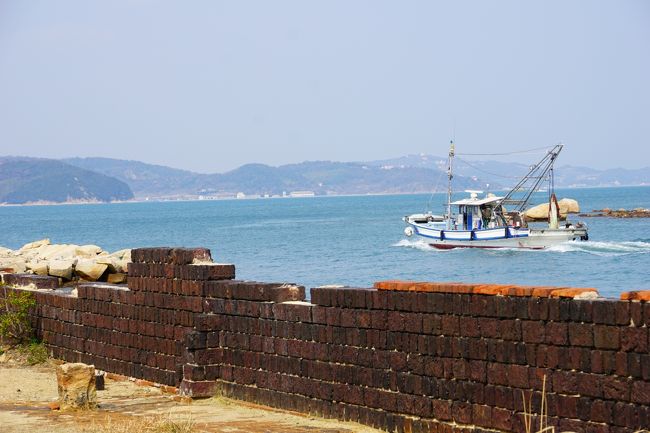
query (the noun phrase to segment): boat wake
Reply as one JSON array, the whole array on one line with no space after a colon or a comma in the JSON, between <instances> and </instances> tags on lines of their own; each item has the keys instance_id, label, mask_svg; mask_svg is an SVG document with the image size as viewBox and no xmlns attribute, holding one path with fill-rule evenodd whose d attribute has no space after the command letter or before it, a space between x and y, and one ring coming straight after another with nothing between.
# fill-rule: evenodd
<instances>
[{"instance_id":1,"label":"boat wake","mask_svg":"<svg viewBox=\"0 0 650 433\"><path fill-rule=\"evenodd\" d=\"M404 247L414 249L431 252L434 251L442 251L432 247L424 240L418 240L403 239L392 245L392 246L397 247Z\"/></svg>"},{"instance_id":2,"label":"boat wake","mask_svg":"<svg viewBox=\"0 0 650 433\"><path fill-rule=\"evenodd\" d=\"M619 256L637 254L646 254L650 253L650 242L636 241L617 242L595 241L588 241L584 242L578 241L572 241L553 246L545 250L545 252L568 253L574 252L590 254L600 256Z\"/></svg>"},{"instance_id":3,"label":"boat wake","mask_svg":"<svg viewBox=\"0 0 650 433\"><path fill-rule=\"evenodd\" d=\"M511 248L490 249L480 250L492 255L510 255L514 253L581 253L606 257L646 254L650 254L650 242L640 241L612 242L600 241L570 241L542 250L535 250ZM439 250L430 246L425 240L417 240L403 239L392 245L395 247L403 247L431 252L444 252L448 250ZM461 251L470 249L458 248L450 251ZM470 250L477 251L475 248Z\"/></svg>"}]
</instances>

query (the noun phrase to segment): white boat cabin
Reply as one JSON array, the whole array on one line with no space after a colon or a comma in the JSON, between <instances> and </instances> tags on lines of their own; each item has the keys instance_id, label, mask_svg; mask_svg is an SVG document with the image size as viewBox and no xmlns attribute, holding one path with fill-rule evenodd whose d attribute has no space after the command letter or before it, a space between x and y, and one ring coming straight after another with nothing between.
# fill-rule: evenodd
<instances>
[{"instance_id":1,"label":"white boat cabin","mask_svg":"<svg viewBox=\"0 0 650 433\"><path fill-rule=\"evenodd\" d=\"M456 207L455 217L452 221L453 225L451 230L481 230L505 226L505 221L501 215L500 211L495 213L495 211L503 197L498 197L491 194L483 198L478 198L478 194L483 192L479 191L468 190L470 197L450 203L450 205Z\"/></svg>"}]
</instances>

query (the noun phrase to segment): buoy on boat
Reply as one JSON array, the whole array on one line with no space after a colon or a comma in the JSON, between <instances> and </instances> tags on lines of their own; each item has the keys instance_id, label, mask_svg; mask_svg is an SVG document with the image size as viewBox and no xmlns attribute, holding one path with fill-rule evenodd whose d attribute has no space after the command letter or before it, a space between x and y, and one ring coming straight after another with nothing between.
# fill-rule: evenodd
<instances>
[{"instance_id":1,"label":"buoy on boat","mask_svg":"<svg viewBox=\"0 0 650 433\"><path fill-rule=\"evenodd\" d=\"M404 229L404 233L407 237L411 237L414 233L414 231L412 227L409 226Z\"/></svg>"}]
</instances>

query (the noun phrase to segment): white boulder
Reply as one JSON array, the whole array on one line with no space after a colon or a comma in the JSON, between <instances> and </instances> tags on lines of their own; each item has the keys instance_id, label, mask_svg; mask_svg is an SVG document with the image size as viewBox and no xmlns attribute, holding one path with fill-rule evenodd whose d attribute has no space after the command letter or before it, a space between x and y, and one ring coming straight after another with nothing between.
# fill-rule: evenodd
<instances>
[{"instance_id":1,"label":"white boulder","mask_svg":"<svg viewBox=\"0 0 650 433\"><path fill-rule=\"evenodd\" d=\"M84 279L94 281L98 280L101 277L108 267L108 265L95 262L91 260L80 260L75 267L75 271L78 276Z\"/></svg>"},{"instance_id":2,"label":"white boulder","mask_svg":"<svg viewBox=\"0 0 650 433\"><path fill-rule=\"evenodd\" d=\"M39 248L38 255L41 259L50 260L71 259L75 257L75 252L78 245L72 245L62 244L60 245L46 245Z\"/></svg>"},{"instance_id":3,"label":"white boulder","mask_svg":"<svg viewBox=\"0 0 650 433\"><path fill-rule=\"evenodd\" d=\"M99 246L93 245L82 245L84 246L79 246L75 248L75 255L77 256L91 258L89 257L94 257L98 255L98 254L102 252L102 250Z\"/></svg>"},{"instance_id":4,"label":"white boulder","mask_svg":"<svg viewBox=\"0 0 650 433\"><path fill-rule=\"evenodd\" d=\"M14 255L14 254L13 250L7 248L1 247L0 248L0 257L10 257Z\"/></svg>"},{"instance_id":5,"label":"white boulder","mask_svg":"<svg viewBox=\"0 0 650 433\"><path fill-rule=\"evenodd\" d=\"M68 280L72 279L73 270L76 260L69 259L67 260L51 260L49 263L49 275L63 278Z\"/></svg>"},{"instance_id":6,"label":"white boulder","mask_svg":"<svg viewBox=\"0 0 650 433\"><path fill-rule=\"evenodd\" d=\"M48 275L49 267L48 268L48 263L45 261L41 261L33 260L28 263L27 264L27 269L31 270L34 273L38 275Z\"/></svg>"},{"instance_id":7,"label":"white boulder","mask_svg":"<svg viewBox=\"0 0 650 433\"><path fill-rule=\"evenodd\" d=\"M112 273L119 273L123 271L123 269L121 265L121 261L109 255L105 256L100 256L95 259L95 262L99 264L104 264L108 266L108 270Z\"/></svg>"},{"instance_id":8,"label":"white boulder","mask_svg":"<svg viewBox=\"0 0 650 433\"><path fill-rule=\"evenodd\" d=\"M112 257L129 262L131 261L131 249L122 249L124 250L119 250L112 253L109 255Z\"/></svg>"},{"instance_id":9,"label":"white boulder","mask_svg":"<svg viewBox=\"0 0 650 433\"><path fill-rule=\"evenodd\" d=\"M44 239L43 239L28 243L24 245L20 248L20 251L30 250L31 249L35 249L45 245L50 245L50 239L46 238Z\"/></svg>"},{"instance_id":10,"label":"white boulder","mask_svg":"<svg viewBox=\"0 0 650 433\"><path fill-rule=\"evenodd\" d=\"M578 203L575 199L564 198L559 200L558 204L560 209L560 215L566 215L570 213L580 213L580 208Z\"/></svg>"},{"instance_id":11,"label":"white boulder","mask_svg":"<svg viewBox=\"0 0 650 433\"><path fill-rule=\"evenodd\" d=\"M7 258L0 258L0 270L4 270L8 272L17 273L24 273L27 269L25 260L19 257L11 257Z\"/></svg>"},{"instance_id":12,"label":"white boulder","mask_svg":"<svg viewBox=\"0 0 650 433\"><path fill-rule=\"evenodd\" d=\"M52 244L48 238L24 244L19 250L13 250L0 246L0 270L13 273L22 273L27 272L39 275L49 275L71 280L79 277L88 280L97 280L105 274L114 274L113 280L123 282L125 277L121 275L127 272L128 264L131 260L131 249L123 249L111 253L96 245Z\"/></svg>"},{"instance_id":13,"label":"white boulder","mask_svg":"<svg viewBox=\"0 0 650 433\"><path fill-rule=\"evenodd\" d=\"M115 266L117 272L125 272L125 274L128 270L128 263L131 261L123 260L117 260Z\"/></svg>"}]
</instances>

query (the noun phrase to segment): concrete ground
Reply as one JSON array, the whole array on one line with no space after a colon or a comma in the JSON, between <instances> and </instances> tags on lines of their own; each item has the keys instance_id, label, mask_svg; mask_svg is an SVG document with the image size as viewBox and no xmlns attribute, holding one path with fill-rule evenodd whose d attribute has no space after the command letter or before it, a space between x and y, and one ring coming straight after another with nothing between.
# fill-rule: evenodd
<instances>
[{"instance_id":1,"label":"concrete ground","mask_svg":"<svg viewBox=\"0 0 650 433\"><path fill-rule=\"evenodd\" d=\"M97 391L99 408L91 411L67 411L51 410L48 404L58 399L54 362L35 366L25 366L0 360L0 430L4 433L88 433L165 432L194 433L205 432L218 433L257 432L268 433L377 433L377 430L357 424L315 418L223 398L215 398L191 401L163 392L160 388L139 384L132 381L106 379L105 391Z\"/></svg>"}]
</instances>

